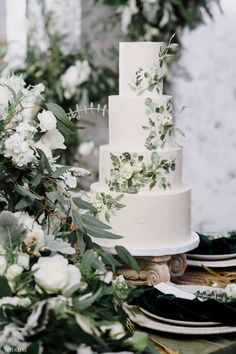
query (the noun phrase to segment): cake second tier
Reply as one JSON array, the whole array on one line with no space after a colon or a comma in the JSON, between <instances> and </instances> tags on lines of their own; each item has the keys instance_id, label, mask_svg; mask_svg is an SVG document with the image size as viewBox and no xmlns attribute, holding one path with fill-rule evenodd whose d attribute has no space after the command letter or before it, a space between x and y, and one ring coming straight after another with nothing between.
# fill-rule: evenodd
<instances>
[{"instance_id":1,"label":"cake second tier","mask_svg":"<svg viewBox=\"0 0 236 354\"><path fill-rule=\"evenodd\" d=\"M145 98L141 96L134 97L130 96L109 96L109 142L114 148L130 150L131 149L139 150L145 148L149 150L154 150L165 142L165 145L171 144L170 141L170 134L172 130L173 123L172 110L172 96L155 94Z\"/></svg>"}]
</instances>

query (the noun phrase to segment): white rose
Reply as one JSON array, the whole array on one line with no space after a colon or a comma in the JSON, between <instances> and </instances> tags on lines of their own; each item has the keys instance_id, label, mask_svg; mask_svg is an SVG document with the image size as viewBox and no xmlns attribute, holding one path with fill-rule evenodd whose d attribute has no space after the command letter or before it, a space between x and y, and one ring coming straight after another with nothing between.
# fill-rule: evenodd
<instances>
[{"instance_id":1,"label":"white rose","mask_svg":"<svg viewBox=\"0 0 236 354\"><path fill-rule=\"evenodd\" d=\"M64 294L68 291L74 287L75 287L79 286L81 278L81 273L79 268L73 265L68 265L67 270L68 279L67 277L67 283L62 292Z\"/></svg>"},{"instance_id":2,"label":"white rose","mask_svg":"<svg viewBox=\"0 0 236 354\"><path fill-rule=\"evenodd\" d=\"M51 130L56 129L57 122L56 118L52 112L50 111L43 110L42 112L37 115L37 117L40 123L40 128L42 132L50 131Z\"/></svg>"},{"instance_id":3,"label":"white rose","mask_svg":"<svg viewBox=\"0 0 236 354\"><path fill-rule=\"evenodd\" d=\"M52 158L52 150L57 149L66 149L66 147L64 144L65 139L64 138L62 134L56 129L54 129L46 132L41 138L35 145L35 147L40 149L44 151L44 152L48 158Z\"/></svg>"},{"instance_id":4,"label":"white rose","mask_svg":"<svg viewBox=\"0 0 236 354\"><path fill-rule=\"evenodd\" d=\"M44 244L44 234L43 230L32 230L34 231L29 231L26 236L23 242L24 242L27 247L31 247L34 246L35 250L39 250Z\"/></svg>"},{"instance_id":5,"label":"white rose","mask_svg":"<svg viewBox=\"0 0 236 354\"><path fill-rule=\"evenodd\" d=\"M74 268L69 267L67 259L60 255L56 255L52 257L41 257L38 261L32 268L33 271L35 271L34 276L35 281L43 290L49 294L57 293L64 290L69 288L73 285L80 284L80 272L76 272ZM78 277L76 281L76 276Z\"/></svg>"},{"instance_id":6,"label":"white rose","mask_svg":"<svg viewBox=\"0 0 236 354\"><path fill-rule=\"evenodd\" d=\"M14 280L16 277L22 273L24 269L23 268L23 267L17 264L13 264L9 266L6 272L6 278L10 281Z\"/></svg>"},{"instance_id":7,"label":"white rose","mask_svg":"<svg viewBox=\"0 0 236 354\"><path fill-rule=\"evenodd\" d=\"M4 273L7 267L7 263L5 258L4 256L0 256L0 275L1 277Z\"/></svg>"},{"instance_id":8,"label":"white rose","mask_svg":"<svg viewBox=\"0 0 236 354\"><path fill-rule=\"evenodd\" d=\"M120 176L126 179L130 179L132 176L134 171L132 166L130 164L126 163L127 164L122 165L120 169Z\"/></svg>"},{"instance_id":9,"label":"white rose","mask_svg":"<svg viewBox=\"0 0 236 354\"><path fill-rule=\"evenodd\" d=\"M81 143L78 149L79 154L84 155L82 156L86 156L90 154L91 154L95 147L95 142L93 141L89 141Z\"/></svg>"}]
</instances>

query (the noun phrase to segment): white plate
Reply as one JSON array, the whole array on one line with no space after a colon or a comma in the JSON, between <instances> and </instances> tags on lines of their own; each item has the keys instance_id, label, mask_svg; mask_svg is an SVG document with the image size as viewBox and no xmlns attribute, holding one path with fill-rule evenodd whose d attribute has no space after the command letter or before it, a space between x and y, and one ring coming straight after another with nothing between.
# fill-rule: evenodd
<instances>
[{"instance_id":1,"label":"white plate","mask_svg":"<svg viewBox=\"0 0 236 354\"><path fill-rule=\"evenodd\" d=\"M202 327L180 326L164 323L157 320L152 319L141 312L137 306L124 305L123 307L125 312L126 312L130 319L132 321L138 325L146 328L162 332L189 335L212 335L216 334L235 333L236 331L236 326L223 326Z\"/></svg>"},{"instance_id":2,"label":"white plate","mask_svg":"<svg viewBox=\"0 0 236 354\"><path fill-rule=\"evenodd\" d=\"M203 321L199 322L187 321L177 320L166 318L153 314L150 312L146 310L141 307L139 307L140 310L148 316L158 320L159 321L176 325L185 326L197 327L212 326L218 325L221 323L219 322L209 322Z\"/></svg>"},{"instance_id":3,"label":"white plate","mask_svg":"<svg viewBox=\"0 0 236 354\"><path fill-rule=\"evenodd\" d=\"M214 268L218 268L235 267L236 265L236 258L231 259L218 261L202 260L197 260L187 259L187 265L199 267L205 266Z\"/></svg>"},{"instance_id":4,"label":"white plate","mask_svg":"<svg viewBox=\"0 0 236 354\"><path fill-rule=\"evenodd\" d=\"M189 259L204 260L224 260L229 259L236 258L236 253L232 254L228 254L214 255L209 255L191 254L187 254L187 258Z\"/></svg>"}]
</instances>

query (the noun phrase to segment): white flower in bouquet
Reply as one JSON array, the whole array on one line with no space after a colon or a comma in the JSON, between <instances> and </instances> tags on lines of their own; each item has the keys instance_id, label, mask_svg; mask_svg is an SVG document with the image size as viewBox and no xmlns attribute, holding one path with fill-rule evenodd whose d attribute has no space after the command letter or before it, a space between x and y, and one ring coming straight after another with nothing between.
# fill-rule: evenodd
<instances>
[{"instance_id":1,"label":"white flower in bouquet","mask_svg":"<svg viewBox=\"0 0 236 354\"><path fill-rule=\"evenodd\" d=\"M0 299L0 306L6 305L17 306L27 307L31 305L31 301L30 299L26 297L27 298L22 298L15 296L13 297L4 297Z\"/></svg>"},{"instance_id":2,"label":"white flower in bouquet","mask_svg":"<svg viewBox=\"0 0 236 354\"><path fill-rule=\"evenodd\" d=\"M91 175L91 172L88 170L84 168L75 167L71 167L70 170L73 174L74 176L78 176L83 177L87 175Z\"/></svg>"},{"instance_id":3,"label":"white flower in bouquet","mask_svg":"<svg viewBox=\"0 0 236 354\"><path fill-rule=\"evenodd\" d=\"M12 158L13 164L14 162L17 166L21 167L30 163L35 159L34 152L31 147L30 141L26 139L25 135L21 133L15 132L15 133L5 140L5 152L3 156Z\"/></svg>"},{"instance_id":4,"label":"white flower in bouquet","mask_svg":"<svg viewBox=\"0 0 236 354\"><path fill-rule=\"evenodd\" d=\"M77 87L81 85L83 82L87 81L91 72L91 68L87 60L82 60L84 61L77 60L74 65L70 66L61 77L61 85L64 90L65 90L64 95L66 99L70 99L76 92Z\"/></svg>"},{"instance_id":5,"label":"white flower in bouquet","mask_svg":"<svg viewBox=\"0 0 236 354\"><path fill-rule=\"evenodd\" d=\"M53 130L48 130L35 145L35 147L41 149L46 155L49 159L51 158L52 160L52 150L59 149L66 149L66 147L64 144L65 140L62 134L56 129L51 129Z\"/></svg>"},{"instance_id":6,"label":"white flower in bouquet","mask_svg":"<svg viewBox=\"0 0 236 354\"><path fill-rule=\"evenodd\" d=\"M120 176L126 179L130 179L132 176L134 172L134 170L132 166L130 164L126 163L125 164L121 166L120 171Z\"/></svg>"},{"instance_id":7,"label":"white flower in bouquet","mask_svg":"<svg viewBox=\"0 0 236 354\"><path fill-rule=\"evenodd\" d=\"M67 259L60 255L56 255L52 257L41 257L35 265L33 265L32 270L35 271L34 276L35 281L39 287L43 289L46 293L51 294L66 291L70 288L80 284L81 275L80 271L77 267L73 265L69 265Z\"/></svg>"},{"instance_id":8,"label":"white flower in bouquet","mask_svg":"<svg viewBox=\"0 0 236 354\"><path fill-rule=\"evenodd\" d=\"M24 253L20 253L18 256L17 260L17 264L25 269L29 269L30 256L28 254Z\"/></svg>"},{"instance_id":9,"label":"white flower in bouquet","mask_svg":"<svg viewBox=\"0 0 236 354\"><path fill-rule=\"evenodd\" d=\"M23 95L25 96L22 102L25 108L25 104L32 104L38 102L39 102L42 100L42 96L41 95L45 90L45 86L41 83L39 84L38 84L33 87L30 86L22 90Z\"/></svg>"},{"instance_id":10,"label":"white flower in bouquet","mask_svg":"<svg viewBox=\"0 0 236 354\"><path fill-rule=\"evenodd\" d=\"M7 267L7 262L4 256L0 255L0 276L2 276L4 274Z\"/></svg>"},{"instance_id":11,"label":"white flower in bouquet","mask_svg":"<svg viewBox=\"0 0 236 354\"><path fill-rule=\"evenodd\" d=\"M87 141L82 143L81 143L78 149L79 154L85 156L89 155L90 154L91 154L95 147L95 142L93 141Z\"/></svg>"},{"instance_id":12,"label":"white flower in bouquet","mask_svg":"<svg viewBox=\"0 0 236 354\"><path fill-rule=\"evenodd\" d=\"M6 277L9 281L13 281L16 277L22 273L24 269L23 268L23 267L17 264L13 264L8 267L5 275Z\"/></svg>"},{"instance_id":13,"label":"white flower in bouquet","mask_svg":"<svg viewBox=\"0 0 236 354\"><path fill-rule=\"evenodd\" d=\"M119 340L120 339L126 334L125 330L122 324L118 322L114 323L110 325L107 325L101 326L101 331L105 333L108 330L111 337L111 338Z\"/></svg>"},{"instance_id":14,"label":"white flower in bouquet","mask_svg":"<svg viewBox=\"0 0 236 354\"><path fill-rule=\"evenodd\" d=\"M67 187L71 189L73 189L77 187L77 177L73 175L70 171L66 171L61 177L63 180L66 186Z\"/></svg>"},{"instance_id":15,"label":"white flower in bouquet","mask_svg":"<svg viewBox=\"0 0 236 354\"><path fill-rule=\"evenodd\" d=\"M22 77L23 76L18 76L12 75L12 76L5 78L0 78L0 85L1 85L9 91L8 96L9 101L10 103L14 102L15 98L14 95L17 97L22 94L23 91L26 84ZM13 90L14 92L14 94L10 91Z\"/></svg>"},{"instance_id":16,"label":"white flower in bouquet","mask_svg":"<svg viewBox=\"0 0 236 354\"><path fill-rule=\"evenodd\" d=\"M27 248L28 247L34 246L35 249L38 249L42 247L44 243L44 233L41 226L38 223L35 219L35 218L30 216L27 212L17 212L13 214L15 215L18 219L20 223L24 225L27 230L27 233L25 238L23 241Z\"/></svg>"},{"instance_id":17,"label":"white flower in bouquet","mask_svg":"<svg viewBox=\"0 0 236 354\"><path fill-rule=\"evenodd\" d=\"M78 347L77 352L77 354L95 354L91 347L84 345L86 344L82 344Z\"/></svg>"},{"instance_id":18,"label":"white flower in bouquet","mask_svg":"<svg viewBox=\"0 0 236 354\"><path fill-rule=\"evenodd\" d=\"M0 120L2 119L8 108L9 100L9 94L8 90L4 87L0 85Z\"/></svg>"},{"instance_id":19,"label":"white flower in bouquet","mask_svg":"<svg viewBox=\"0 0 236 354\"><path fill-rule=\"evenodd\" d=\"M106 272L107 273L101 275L100 278L104 283L109 284L112 282L113 278L113 272L111 271L110 271Z\"/></svg>"},{"instance_id":20,"label":"white flower in bouquet","mask_svg":"<svg viewBox=\"0 0 236 354\"><path fill-rule=\"evenodd\" d=\"M50 111L43 110L42 112L37 115L37 117L39 121L40 125L40 128L42 132L46 132L47 131L56 129L57 122L56 118L52 112Z\"/></svg>"}]
</instances>

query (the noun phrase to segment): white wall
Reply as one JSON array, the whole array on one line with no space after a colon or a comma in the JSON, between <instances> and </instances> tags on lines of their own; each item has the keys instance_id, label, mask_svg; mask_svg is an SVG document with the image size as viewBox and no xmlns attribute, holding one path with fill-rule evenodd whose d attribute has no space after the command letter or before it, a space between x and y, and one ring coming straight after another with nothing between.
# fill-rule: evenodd
<instances>
[{"instance_id":1,"label":"white wall","mask_svg":"<svg viewBox=\"0 0 236 354\"><path fill-rule=\"evenodd\" d=\"M186 31L183 37L184 51L179 65L183 67L176 71L173 80L172 92L175 98L176 107L187 105L188 109L177 119L177 124L186 132L187 138L178 140L184 145L184 179L186 183L192 186L193 228L200 231L222 231L236 228L236 1L228 0L222 0L223 16L216 8L214 22L206 18L206 25L201 26L192 32ZM185 78L178 75L179 71L188 73Z\"/></svg>"}]
</instances>

